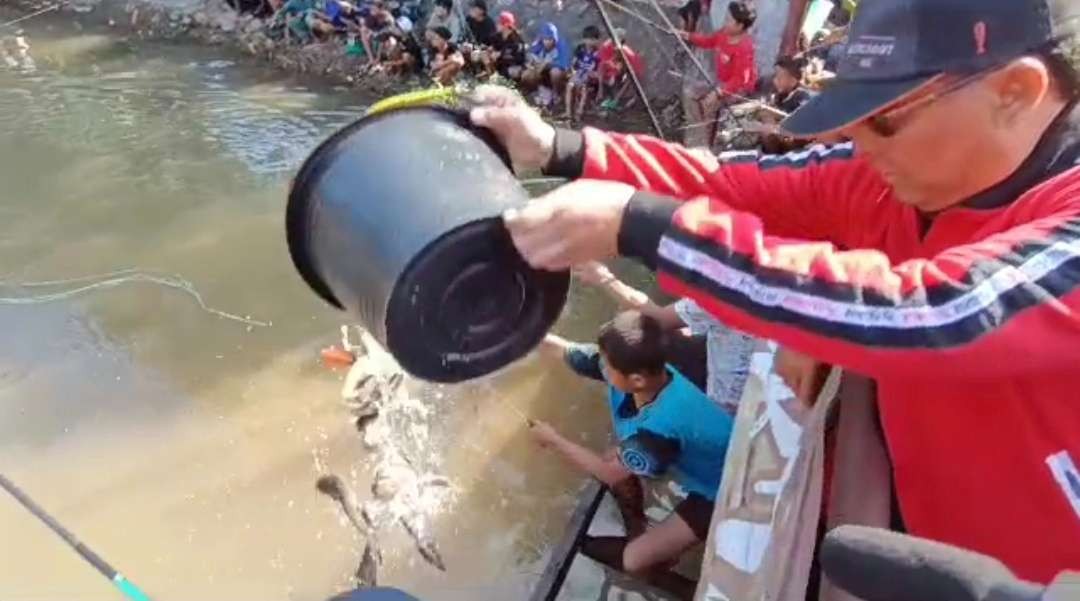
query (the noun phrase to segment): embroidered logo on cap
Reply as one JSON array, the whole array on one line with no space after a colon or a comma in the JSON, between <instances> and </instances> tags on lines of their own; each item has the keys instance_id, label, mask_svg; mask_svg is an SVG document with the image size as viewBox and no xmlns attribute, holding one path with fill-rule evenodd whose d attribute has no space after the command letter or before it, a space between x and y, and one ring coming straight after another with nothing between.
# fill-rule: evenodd
<instances>
[{"instance_id":1,"label":"embroidered logo on cap","mask_svg":"<svg viewBox=\"0 0 1080 601\"><path fill-rule=\"evenodd\" d=\"M847 56L859 57L857 63L860 68L868 69L874 66L877 59L891 56L896 48L896 38L889 36L872 36L866 35L849 44L847 48Z\"/></svg>"},{"instance_id":2,"label":"embroidered logo on cap","mask_svg":"<svg viewBox=\"0 0 1080 601\"><path fill-rule=\"evenodd\" d=\"M987 47L988 29L986 23L982 21L978 21L975 25L973 30L977 56L981 56L987 54Z\"/></svg>"}]
</instances>

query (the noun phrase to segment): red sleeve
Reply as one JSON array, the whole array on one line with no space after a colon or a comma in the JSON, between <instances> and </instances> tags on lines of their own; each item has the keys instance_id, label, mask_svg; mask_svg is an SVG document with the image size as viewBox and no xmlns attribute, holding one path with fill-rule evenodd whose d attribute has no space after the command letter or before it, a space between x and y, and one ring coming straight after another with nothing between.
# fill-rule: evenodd
<instances>
[{"instance_id":1,"label":"red sleeve","mask_svg":"<svg viewBox=\"0 0 1080 601\"><path fill-rule=\"evenodd\" d=\"M687 40L690 44L700 48L711 49L716 46L719 36L723 35L722 31L718 31L711 34L692 33L689 35Z\"/></svg>"},{"instance_id":2,"label":"red sleeve","mask_svg":"<svg viewBox=\"0 0 1080 601\"><path fill-rule=\"evenodd\" d=\"M872 377L930 377L960 371L968 377L999 377L1011 373L1061 370L1080 364L1080 228L1080 182L1054 190L1050 198L1033 200L1028 207L1050 207L1013 229L958 245L929 258L895 262L879 251L890 229L914 228L915 212L892 199L880 178L865 162L852 157L851 146L820 147L779 157L728 155L719 162L653 138L613 135L589 129L584 134L584 177L623 181L642 189L641 198L660 195L682 202L672 220L662 222L657 261L661 285L672 294L689 297L731 326ZM633 199L623 225L650 211L635 211Z\"/></svg>"},{"instance_id":3,"label":"red sleeve","mask_svg":"<svg viewBox=\"0 0 1080 601\"><path fill-rule=\"evenodd\" d=\"M781 156L760 155L752 152L722 154L718 157L706 152L695 151L648 136L613 134L590 128L584 128L584 159L581 177L626 182L641 191L673 197L682 201L704 196L736 209L750 210L760 217L771 234L790 237L803 236L832 241L846 247L862 245L875 238L879 231L872 225L882 220L880 200L886 189L883 181L866 163L854 157L851 145L816 146L802 152Z\"/></svg>"},{"instance_id":4,"label":"red sleeve","mask_svg":"<svg viewBox=\"0 0 1080 601\"><path fill-rule=\"evenodd\" d=\"M872 377L930 378L961 373L970 378L998 378L1010 375L1058 371L1080 365L1080 285L1080 189L1077 185L1071 208L975 242L955 246L933 257L893 263L878 250L842 251L828 242L804 242L768 235L759 217L704 198L682 205L659 246L659 283L670 293L690 297L729 325Z\"/></svg>"}]
</instances>

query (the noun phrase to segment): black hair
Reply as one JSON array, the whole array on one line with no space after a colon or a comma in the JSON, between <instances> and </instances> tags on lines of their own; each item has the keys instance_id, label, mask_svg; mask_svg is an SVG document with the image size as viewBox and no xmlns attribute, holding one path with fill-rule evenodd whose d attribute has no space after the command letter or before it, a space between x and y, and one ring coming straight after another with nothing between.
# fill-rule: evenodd
<instances>
[{"instance_id":1,"label":"black hair","mask_svg":"<svg viewBox=\"0 0 1080 601\"><path fill-rule=\"evenodd\" d=\"M472 7L481 9L486 15L488 12L488 6L485 0L473 0L470 5Z\"/></svg>"},{"instance_id":2,"label":"black hair","mask_svg":"<svg viewBox=\"0 0 1080 601\"><path fill-rule=\"evenodd\" d=\"M729 3L728 8L729 12L737 23L743 26L745 30L749 30L754 24L757 17L756 13L752 7L742 1L734 1Z\"/></svg>"},{"instance_id":3,"label":"black hair","mask_svg":"<svg viewBox=\"0 0 1080 601\"><path fill-rule=\"evenodd\" d=\"M1080 35L1074 35L1058 41L1039 52L1038 56L1042 59L1063 96L1068 100L1080 100Z\"/></svg>"},{"instance_id":4,"label":"black hair","mask_svg":"<svg viewBox=\"0 0 1080 601\"><path fill-rule=\"evenodd\" d=\"M776 60L775 66L786 71L796 79L802 82L803 74L806 64L806 59L801 57L789 56L782 56Z\"/></svg>"},{"instance_id":5,"label":"black hair","mask_svg":"<svg viewBox=\"0 0 1080 601\"><path fill-rule=\"evenodd\" d=\"M452 32L446 27L441 26L432 28L432 30L434 33L445 41L449 42L452 37Z\"/></svg>"},{"instance_id":6,"label":"black hair","mask_svg":"<svg viewBox=\"0 0 1080 601\"><path fill-rule=\"evenodd\" d=\"M638 311L626 311L619 314L612 320L601 327L597 339L598 345L609 365L623 374L642 374L649 375L663 373L666 361L664 331L657 320Z\"/></svg>"},{"instance_id":7,"label":"black hair","mask_svg":"<svg viewBox=\"0 0 1080 601\"><path fill-rule=\"evenodd\" d=\"M434 4L437 6L440 6L444 8L449 12L452 11L453 5L453 0L435 0Z\"/></svg>"},{"instance_id":8,"label":"black hair","mask_svg":"<svg viewBox=\"0 0 1080 601\"><path fill-rule=\"evenodd\" d=\"M598 27L594 25L588 25L583 29L582 34L582 38L593 39L598 39L602 36Z\"/></svg>"}]
</instances>

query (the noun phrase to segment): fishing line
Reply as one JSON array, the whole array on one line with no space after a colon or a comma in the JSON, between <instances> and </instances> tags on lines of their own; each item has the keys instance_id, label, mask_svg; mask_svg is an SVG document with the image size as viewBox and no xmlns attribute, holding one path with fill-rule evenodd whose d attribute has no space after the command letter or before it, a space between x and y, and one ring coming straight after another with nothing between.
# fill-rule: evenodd
<instances>
[{"instance_id":1,"label":"fishing line","mask_svg":"<svg viewBox=\"0 0 1080 601\"><path fill-rule=\"evenodd\" d=\"M148 270L132 269L126 269L113 272L65 279L16 283L0 281L0 288L49 288L79 284L83 285L54 292L20 296L0 296L0 305L27 305L51 303L69 299L96 291L112 288L128 283L142 282L155 284L184 292L194 299L202 310L218 317L256 327L269 327L273 322L265 322L223 311L208 305L202 296L191 282L176 274L156 274Z\"/></svg>"}]
</instances>

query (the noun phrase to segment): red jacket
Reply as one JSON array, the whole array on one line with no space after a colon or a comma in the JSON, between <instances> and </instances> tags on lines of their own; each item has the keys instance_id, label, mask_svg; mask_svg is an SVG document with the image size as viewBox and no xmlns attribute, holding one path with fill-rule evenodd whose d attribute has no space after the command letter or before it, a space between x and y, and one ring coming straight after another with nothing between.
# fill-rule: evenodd
<instances>
[{"instance_id":1,"label":"red jacket","mask_svg":"<svg viewBox=\"0 0 1080 601\"><path fill-rule=\"evenodd\" d=\"M875 379L901 513L909 532L997 556L1022 576L1047 583L1059 570L1080 568L1080 376L1080 166L1080 143L1067 151L1041 148L1037 166L1056 165L1052 172L1021 173L971 202L988 208L955 207L938 215L925 231L921 215L895 198L882 178L847 145L771 157L745 153L715 158L644 136L621 136L586 128L584 136L560 131L554 167L563 174L627 182L641 190L628 207L620 234L620 253L658 262L659 282L668 293L691 298L729 325ZM664 213L660 194L680 202Z\"/></svg>"},{"instance_id":2,"label":"red jacket","mask_svg":"<svg viewBox=\"0 0 1080 601\"><path fill-rule=\"evenodd\" d=\"M721 30L710 34L691 33L687 41L698 47L715 51L715 63L717 84L724 92L742 95L752 94L756 87L758 76L755 61L753 39L749 34L743 34L737 42L732 42L729 36Z\"/></svg>"}]
</instances>

